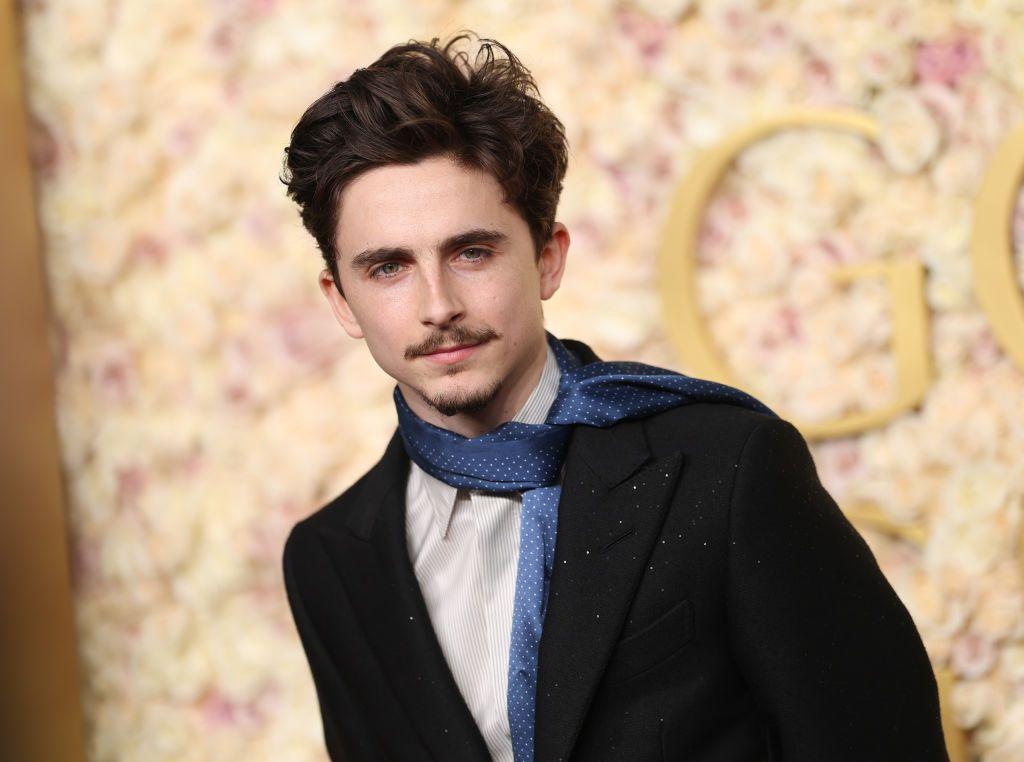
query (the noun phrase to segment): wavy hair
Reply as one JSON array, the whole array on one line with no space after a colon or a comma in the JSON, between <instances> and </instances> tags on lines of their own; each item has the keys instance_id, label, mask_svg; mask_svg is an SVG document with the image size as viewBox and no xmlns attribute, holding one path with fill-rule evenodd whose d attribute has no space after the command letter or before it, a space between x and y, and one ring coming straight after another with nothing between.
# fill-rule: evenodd
<instances>
[{"instance_id":1,"label":"wavy hair","mask_svg":"<svg viewBox=\"0 0 1024 762\"><path fill-rule=\"evenodd\" d=\"M486 171L503 187L504 199L518 211L530 229L536 259L550 237L567 165L567 146L563 124L539 99L539 92L531 74L508 48L492 39L483 39L472 64L466 51L456 50L457 43L476 35L464 30L440 47L438 37L427 43L413 40L390 48L374 63L354 71L347 80L340 81L308 107L292 132L281 177L289 197L299 205L303 225L314 238L340 293L341 287L337 263L336 236L342 190L360 173L387 164L409 164L446 154L462 165Z\"/></svg>"}]
</instances>

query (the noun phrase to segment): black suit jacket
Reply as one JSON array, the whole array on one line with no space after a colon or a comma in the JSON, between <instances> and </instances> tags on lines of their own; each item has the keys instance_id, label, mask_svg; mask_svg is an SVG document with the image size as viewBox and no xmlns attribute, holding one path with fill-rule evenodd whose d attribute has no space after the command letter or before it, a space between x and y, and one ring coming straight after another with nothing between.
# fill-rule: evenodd
<instances>
[{"instance_id":1,"label":"black suit jacket","mask_svg":"<svg viewBox=\"0 0 1024 762\"><path fill-rule=\"evenodd\" d=\"M916 627L863 540L819 482L808 447L790 423L729 404L696 403L606 428L577 425L569 443L559 505L555 561L539 655L534 759L726 762L933 762L946 759L935 677ZM397 428L381 460L343 494L292 528L282 561L287 595L316 686L327 748L333 760L488 760L488 751L444 658L406 551L404 500L409 461ZM583 342L562 340L587 363L599 359Z\"/></svg>"}]
</instances>

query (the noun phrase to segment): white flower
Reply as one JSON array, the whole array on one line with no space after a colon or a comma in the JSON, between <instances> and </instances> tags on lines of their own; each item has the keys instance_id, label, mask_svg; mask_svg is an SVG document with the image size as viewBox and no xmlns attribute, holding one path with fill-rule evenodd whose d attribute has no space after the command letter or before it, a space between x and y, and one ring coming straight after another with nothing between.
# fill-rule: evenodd
<instances>
[{"instance_id":1,"label":"white flower","mask_svg":"<svg viewBox=\"0 0 1024 762\"><path fill-rule=\"evenodd\" d=\"M1017 682L1024 681L1024 643L1018 642L1004 646L1001 656L1001 665L1003 673L1006 679L1012 682Z\"/></svg>"},{"instance_id":2,"label":"white flower","mask_svg":"<svg viewBox=\"0 0 1024 762\"><path fill-rule=\"evenodd\" d=\"M1021 759L1024 752L1024 702L1018 701L1008 702L1003 711L995 713L989 717L989 721L978 727L972 737L984 752L983 759L987 762L1016 762Z\"/></svg>"},{"instance_id":3,"label":"white flower","mask_svg":"<svg viewBox=\"0 0 1024 762\"><path fill-rule=\"evenodd\" d=\"M986 577L980 594L975 613L973 626L977 631L998 642L1006 638L1019 637L1024 634L1024 593L1021 589L1019 565L1010 559L1000 564L993 573Z\"/></svg>"},{"instance_id":4,"label":"white flower","mask_svg":"<svg viewBox=\"0 0 1024 762\"><path fill-rule=\"evenodd\" d=\"M120 585L130 585L147 578L152 578L156 572L155 565L147 547L148 534L144 525L136 514L129 512L124 512L110 522L99 539L101 543L100 560L100 569L105 580L110 583Z\"/></svg>"},{"instance_id":5,"label":"white flower","mask_svg":"<svg viewBox=\"0 0 1024 762\"><path fill-rule=\"evenodd\" d=\"M201 744L197 743L199 729L196 725L191 707L173 704L147 703L141 705L136 722L122 740L119 756L126 759L153 760L181 760L185 762L199 762L204 756Z\"/></svg>"},{"instance_id":6,"label":"white flower","mask_svg":"<svg viewBox=\"0 0 1024 762\"><path fill-rule=\"evenodd\" d=\"M177 702L195 702L207 687L212 676L210 658L197 642L197 623L189 612L181 606L167 605L155 611L148 612L142 622L133 651L134 688L153 700L168 698Z\"/></svg>"},{"instance_id":7,"label":"white flower","mask_svg":"<svg viewBox=\"0 0 1024 762\"><path fill-rule=\"evenodd\" d=\"M933 158L941 143L941 134L938 126L926 107L915 93L907 88L884 91L874 102L873 108L880 125L879 143L888 162L896 171L906 174L912 174L918 171Z\"/></svg>"},{"instance_id":8,"label":"white flower","mask_svg":"<svg viewBox=\"0 0 1024 762\"><path fill-rule=\"evenodd\" d=\"M244 489L232 490L211 490L201 515L204 520L197 531L189 561L172 579L172 588L175 596L191 608L198 611L207 611L229 596L246 588L249 569L246 563L247 551L244 534L247 521L253 520L254 501L244 505L246 494ZM213 499L219 493L221 500Z\"/></svg>"},{"instance_id":9,"label":"white flower","mask_svg":"<svg viewBox=\"0 0 1024 762\"><path fill-rule=\"evenodd\" d=\"M931 177L939 192L960 197L966 201L972 201L980 185L985 169L984 157L977 149L966 146L952 146L936 159L931 171ZM943 229L947 226L944 218L938 228Z\"/></svg>"},{"instance_id":10,"label":"white flower","mask_svg":"<svg viewBox=\"0 0 1024 762\"><path fill-rule=\"evenodd\" d=\"M209 652L218 690L235 702L250 701L258 697L274 673L276 654L281 644L272 622L262 615L256 600L251 597L244 596L229 598L217 609L204 628L203 647Z\"/></svg>"},{"instance_id":11,"label":"white flower","mask_svg":"<svg viewBox=\"0 0 1024 762\"><path fill-rule=\"evenodd\" d=\"M963 576L965 580L988 571L1000 561L1009 557L1012 544L1011 528L1002 516L996 515L987 520L968 523L945 519L940 519L932 526L925 550L925 562L929 569L936 570L940 567L946 567Z\"/></svg>"},{"instance_id":12,"label":"white flower","mask_svg":"<svg viewBox=\"0 0 1024 762\"><path fill-rule=\"evenodd\" d=\"M958 726L965 729L970 729L975 727L986 717L990 714L996 701L994 685L992 679L980 679L982 680L960 681L954 683L951 694L952 709L956 717Z\"/></svg>"},{"instance_id":13,"label":"white flower","mask_svg":"<svg viewBox=\"0 0 1024 762\"><path fill-rule=\"evenodd\" d=\"M973 524L987 521L1003 508L1010 494L1010 474L1006 468L992 462L966 463L954 470L941 497L942 505L948 519L961 524Z\"/></svg>"}]
</instances>

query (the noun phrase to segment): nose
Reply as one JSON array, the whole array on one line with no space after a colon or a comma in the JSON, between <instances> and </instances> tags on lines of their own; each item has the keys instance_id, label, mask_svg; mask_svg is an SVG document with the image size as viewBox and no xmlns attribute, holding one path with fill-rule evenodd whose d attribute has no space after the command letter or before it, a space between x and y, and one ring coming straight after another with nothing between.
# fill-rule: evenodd
<instances>
[{"instance_id":1,"label":"nose","mask_svg":"<svg viewBox=\"0 0 1024 762\"><path fill-rule=\"evenodd\" d=\"M461 319L464 314L464 307L458 293L458 288L444 264L435 262L432 266L422 268L419 295L420 304L419 309L421 322L425 325L441 327Z\"/></svg>"}]
</instances>

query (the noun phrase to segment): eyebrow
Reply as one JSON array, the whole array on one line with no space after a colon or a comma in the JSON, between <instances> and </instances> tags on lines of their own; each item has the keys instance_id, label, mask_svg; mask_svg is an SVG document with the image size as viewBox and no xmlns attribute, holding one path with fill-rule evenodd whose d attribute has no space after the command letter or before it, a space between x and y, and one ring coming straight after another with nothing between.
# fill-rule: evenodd
<instances>
[{"instance_id":1,"label":"eyebrow","mask_svg":"<svg viewBox=\"0 0 1024 762\"><path fill-rule=\"evenodd\" d=\"M506 234L496 230L480 228L476 228L458 233L448 237L439 244L438 249L444 252L448 252L472 244L486 244L497 245L505 242L509 239ZM351 259L349 266L352 270L361 270L376 264L397 259L413 259L414 255L411 249L403 247L381 247L364 250Z\"/></svg>"}]
</instances>

